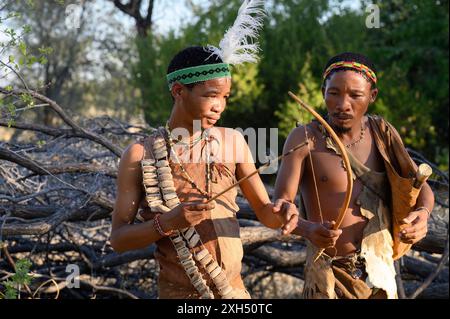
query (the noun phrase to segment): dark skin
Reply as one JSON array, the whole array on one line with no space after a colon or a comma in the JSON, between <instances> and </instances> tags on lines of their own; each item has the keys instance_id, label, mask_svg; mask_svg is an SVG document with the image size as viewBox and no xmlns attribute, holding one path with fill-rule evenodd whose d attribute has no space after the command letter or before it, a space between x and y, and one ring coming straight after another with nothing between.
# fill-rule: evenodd
<instances>
[{"instance_id":1,"label":"dark skin","mask_svg":"<svg viewBox=\"0 0 450 319\"><path fill-rule=\"evenodd\" d=\"M119 252L146 247L162 237L155 229L153 222L148 216L143 216L147 221L141 224L131 224L134 220L140 204L145 195L142 189L142 175L139 161L143 158L144 150L143 144L135 143L126 149L121 159L117 182L118 190L112 218L111 244L114 249ZM201 132L193 132L193 120L200 120L202 129L211 129L212 133L223 133L225 128L214 127L226 106L226 101L229 96L231 87L231 78L219 78L200 83L191 88L176 82L170 90L175 101L169 121L169 129L184 128L190 132L190 141L195 140ZM272 204L259 175L255 175L239 185L241 189L260 221L268 227L275 228L282 228L282 233L287 234L296 227L298 220L298 212L295 205L285 205L281 200ZM197 225L206 219L210 218L211 211L215 206L214 202L208 204L199 202L183 203L170 211L161 215L160 222L162 229L167 232ZM233 151L233 161L238 155L243 155L246 160L242 162L236 162L236 178L239 179L253 172L255 168L248 145L242 135L232 129L232 140L221 139L217 145L216 153L223 153ZM223 134L213 134L218 137Z\"/></svg>"},{"instance_id":2,"label":"dark skin","mask_svg":"<svg viewBox=\"0 0 450 319\"><path fill-rule=\"evenodd\" d=\"M356 200L362 190L362 186L359 180L355 179L350 204L345 214L342 224L338 230L331 229L342 205L347 187L346 173L341 164L341 158L332 151L326 148L325 140L316 123L312 123L306 126L308 136L312 141L310 145L321 209L321 214L318 206L310 161L308 157L309 153L307 147L298 150L283 160L277 178L275 190L275 198L293 203L299 187L301 191L307 213L307 220L300 219L297 228L292 232L305 237L317 247L324 248L327 254L343 256L355 252L360 246L363 234L363 230L367 223L366 218L362 216ZM324 85L322 93L330 116L329 123L334 128L343 144L347 145L359 140L361 132L361 126L366 127L363 139L347 149L361 162L372 170L380 172L384 170L383 161L375 145L368 121L365 115L369 105L375 101L378 91L360 74L351 70L334 72ZM403 242L413 244L426 236L428 214L425 209L419 209L411 212L403 222L409 225L401 234L393 234L400 237ZM434 196L429 185L425 184L422 188L418 198L416 207L425 207L432 211L434 203ZM284 152L306 140L304 126L295 129L291 132L284 146Z\"/></svg>"}]
</instances>

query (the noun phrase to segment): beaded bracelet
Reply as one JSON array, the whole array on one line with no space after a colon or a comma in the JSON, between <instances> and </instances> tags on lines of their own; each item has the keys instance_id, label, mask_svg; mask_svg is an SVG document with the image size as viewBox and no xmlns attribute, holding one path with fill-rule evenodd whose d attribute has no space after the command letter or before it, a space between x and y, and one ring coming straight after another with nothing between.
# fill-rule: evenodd
<instances>
[{"instance_id":1,"label":"beaded bracelet","mask_svg":"<svg viewBox=\"0 0 450 319\"><path fill-rule=\"evenodd\" d=\"M417 211L422 209L426 210L427 214L428 212L428 217L430 217L431 213L429 209L427 207L423 206L419 207L415 209Z\"/></svg>"},{"instance_id":2,"label":"beaded bracelet","mask_svg":"<svg viewBox=\"0 0 450 319\"><path fill-rule=\"evenodd\" d=\"M161 226L160 221L159 219L161 214L156 214L156 215L153 220L154 223L153 224L155 228L160 235L164 237L169 236L173 233L173 230L167 231L169 232L164 232Z\"/></svg>"}]
</instances>

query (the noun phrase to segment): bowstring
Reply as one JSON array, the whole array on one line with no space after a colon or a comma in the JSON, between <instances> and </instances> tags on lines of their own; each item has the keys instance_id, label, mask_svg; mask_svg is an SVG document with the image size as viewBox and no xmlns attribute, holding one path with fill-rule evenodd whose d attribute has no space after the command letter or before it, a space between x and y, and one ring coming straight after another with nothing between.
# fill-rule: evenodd
<instances>
[{"instance_id":1,"label":"bowstring","mask_svg":"<svg viewBox=\"0 0 450 319\"><path fill-rule=\"evenodd\" d=\"M308 148L310 165L311 165L313 179L315 191L317 203L318 205L321 223L323 224L323 218L320 201L317 185L315 174L315 171L312 159L312 155L311 150L309 143L307 145ZM305 137L307 141L308 139L308 135L306 127L306 125L304 126L305 132Z\"/></svg>"}]
</instances>

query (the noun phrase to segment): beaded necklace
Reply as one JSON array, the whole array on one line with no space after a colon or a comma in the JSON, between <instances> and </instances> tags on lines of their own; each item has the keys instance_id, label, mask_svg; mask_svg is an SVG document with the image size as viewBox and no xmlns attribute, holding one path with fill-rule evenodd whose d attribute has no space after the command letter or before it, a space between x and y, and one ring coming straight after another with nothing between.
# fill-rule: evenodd
<instances>
[{"instance_id":1,"label":"beaded necklace","mask_svg":"<svg viewBox=\"0 0 450 319\"><path fill-rule=\"evenodd\" d=\"M336 152L336 154L340 154L339 150L335 147L334 141L331 138L329 134L323 126L319 123L319 128L322 134L322 135L326 142L327 148L332 150ZM359 139L344 146L349 149L353 146L356 145L362 141L365 135L366 126L364 124L364 117L361 121L361 128L360 135ZM341 165L344 170L348 170L347 169L344 164L344 160L341 160ZM329 122L329 120L327 116L325 121Z\"/></svg>"},{"instance_id":2,"label":"beaded necklace","mask_svg":"<svg viewBox=\"0 0 450 319\"><path fill-rule=\"evenodd\" d=\"M188 143L184 142L180 139L174 138L171 131L169 127L169 121L167 121L165 127L169 137L172 141L176 141L177 144L179 144L190 147L191 148L195 146L198 142L202 140L202 134L199 135L199 136Z\"/></svg>"},{"instance_id":3,"label":"beaded necklace","mask_svg":"<svg viewBox=\"0 0 450 319\"><path fill-rule=\"evenodd\" d=\"M176 143L172 137L172 134L167 122L165 129L167 138L168 138L169 150L175 161L180 167L182 173L189 183L203 195L207 197L207 198L211 198L211 172L210 149L210 145L209 130L205 130L200 136L200 140L205 140L206 164L205 172L206 184L206 190L201 189L186 170L174 149L174 146Z\"/></svg>"},{"instance_id":4,"label":"beaded necklace","mask_svg":"<svg viewBox=\"0 0 450 319\"><path fill-rule=\"evenodd\" d=\"M356 145L362 141L364 137L365 133L366 127L363 123L362 121L361 124L361 128L360 135L359 139L355 141L345 145L347 149L348 148L350 148L355 145Z\"/></svg>"}]
</instances>

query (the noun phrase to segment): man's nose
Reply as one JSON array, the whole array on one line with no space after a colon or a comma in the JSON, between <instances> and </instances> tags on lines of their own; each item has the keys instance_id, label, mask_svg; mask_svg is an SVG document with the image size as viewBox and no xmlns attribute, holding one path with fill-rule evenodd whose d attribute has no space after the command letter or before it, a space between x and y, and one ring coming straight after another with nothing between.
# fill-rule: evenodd
<instances>
[{"instance_id":1,"label":"man's nose","mask_svg":"<svg viewBox=\"0 0 450 319\"><path fill-rule=\"evenodd\" d=\"M336 110L340 112L345 112L351 110L351 105L349 97L346 95L344 95L340 97L336 106Z\"/></svg>"}]
</instances>

